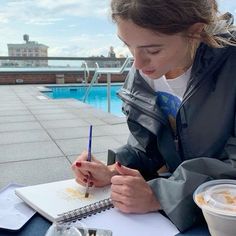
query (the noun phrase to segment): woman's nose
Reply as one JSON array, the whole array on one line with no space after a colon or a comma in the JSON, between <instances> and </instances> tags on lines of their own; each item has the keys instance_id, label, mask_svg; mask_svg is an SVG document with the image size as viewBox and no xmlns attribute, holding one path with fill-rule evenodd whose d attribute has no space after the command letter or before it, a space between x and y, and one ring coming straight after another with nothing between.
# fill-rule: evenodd
<instances>
[{"instance_id":1,"label":"woman's nose","mask_svg":"<svg viewBox=\"0 0 236 236\"><path fill-rule=\"evenodd\" d=\"M134 60L134 65L136 69L141 69L148 64L149 60L148 58L147 58L139 52L140 53L135 53L133 54Z\"/></svg>"}]
</instances>

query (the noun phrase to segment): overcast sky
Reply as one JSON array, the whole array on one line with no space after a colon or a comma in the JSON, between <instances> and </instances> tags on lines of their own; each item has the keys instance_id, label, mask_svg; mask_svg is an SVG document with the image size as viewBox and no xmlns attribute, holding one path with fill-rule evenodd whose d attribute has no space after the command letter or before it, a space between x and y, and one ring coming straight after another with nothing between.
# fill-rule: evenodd
<instances>
[{"instance_id":1,"label":"overcast sky","mask_svg":"<svg viewBox=\"0 0 236 236\"><path fill-rule=\"evenodd\" d=\"M116 35L116 28L109 17L109 4L110 0L0 0L0 55L7 55L7 43L23 43L23 34L28 34L31 41L35 41L49 46L49 56L92 56L107 55L110 46L114 46L115 50L118 54L122 54L127 55L127 50L119 40ZM218 0L220 7L223 11L230 11L236 16L236 0Z\"/></svg>"}]
</instances>

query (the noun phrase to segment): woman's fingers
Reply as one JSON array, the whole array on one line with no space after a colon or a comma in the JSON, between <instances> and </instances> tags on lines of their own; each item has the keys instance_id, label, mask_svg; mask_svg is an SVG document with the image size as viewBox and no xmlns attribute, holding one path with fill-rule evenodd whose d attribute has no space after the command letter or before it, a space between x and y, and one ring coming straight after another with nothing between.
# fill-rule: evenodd
<instances>
[{"instance_id":1,"label":"woman's fingers","mask_svg":"<svg viewBox=\"0 0 236 236\"><path fill-rule=\"evenodd\" d=\"M83 152L80 156L72 165L72 169L74 172L77 179L77 182L82 183L83 183L84 179L88 179L88 176L90 176L90 182L94 185L100 187L100 186L104 186L110 183L110 180L112 175L110 170L105 164L93 157L93 160L90 162L84 159L86 152Z\"/></svg>"},{"instance_id":2,"label":"woman's fingers","mask_svg":"<svg viewBox=\"0 0 236 236\"><path fill-rule=\"evenodd\" d=\"M77 178L75 179L77 183L81 185L86 186L86 183L79 178Z\"/></svg>"}]
</instances>

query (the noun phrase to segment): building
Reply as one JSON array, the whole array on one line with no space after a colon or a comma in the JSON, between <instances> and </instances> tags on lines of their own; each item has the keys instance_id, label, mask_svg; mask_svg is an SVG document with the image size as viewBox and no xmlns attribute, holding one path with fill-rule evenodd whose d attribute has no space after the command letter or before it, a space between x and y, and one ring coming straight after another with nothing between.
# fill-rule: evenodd
<instances>
[{"instance_id":1,"label":"building","mask_svg":"<svg viewBox=\"0 0 236 236\"><path fill-rule=\"evenodd\" d=\"M114 51L114 47L111 46L109 52L108 53L108 57L112 58L116 58L116 55Z\"/></svg>"},{"instance_id":2,"label":"building","mask_svg":"<svg viewBox=\"0 0 236 236\"><path fill-rule=\"evenodd\" d=\"M119 58L117 58L115 52L114 53L114 49L111 45L109 52L108 53L108 57L102 56L100 56L101 60L98 59L97 61L91 60L86 60L86 63L89 68L97 68L95 67L104 68L118 68L122 66L126 59L125 57ZM83 64L82 66L84 66Z\"/></svg>"},{"instance_id":3,"label":"building","mask_svg":"<svg viewBox=\"0 0 236 236\"><path fill-rule=\"evenodd\" d=\"M34 41L29 41L29 36L25 34L23 37L25 43L17 44L8 44L8 55L9 57L13 56L20 57L48 57L48 46L39 43ZM17 63L18 66L23 67L47 67L48 65L48 60L20 60L16 61L10 61L10 63L15 64Z\"/></svg>"}]
</instances>

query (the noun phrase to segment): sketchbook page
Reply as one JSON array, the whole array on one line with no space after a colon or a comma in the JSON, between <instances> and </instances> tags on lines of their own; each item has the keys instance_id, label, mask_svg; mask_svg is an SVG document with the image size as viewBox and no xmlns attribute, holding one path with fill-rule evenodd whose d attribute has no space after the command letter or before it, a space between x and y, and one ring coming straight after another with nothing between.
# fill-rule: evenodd
<instances>
[{"instance_id":1,"label":"sketchbook page","mask_svg":"<svg viewBox=\"0 0 236 236\"><path fill-rule=\"evenodd\" d=\"M0 228L11 230L19 230L35 213L35 211L27 205L19 198L15 195L15 189L19 187L20 187L20 185L14 184L10 184L4 188L0 190Z\"/></svg>"},{"instance_id":2,"label":"sketchbook page","mask_svg":"<svg viewBox=\"0 0 236 236\"><path fill-rule=\"evenodd\" d=\"M123 236L130 235L135 236L156 235L173 236L179 233L178 229L174 226L172 222L158 212L153 213L141 214L126 214L122 213L114 208L107 211L105 211L99 214L87 218L82 220L82 221L87 227L108 229L112 231L112 236Z\"/></svg>"},{"instance_id":3,"label":"sketchbook page","mask_svg":"<svg viewBox=\"0 0 236 236\"><path fill-rule=\"evenodd\" d=\"M52 222L58 219L58 215L73 210L77 209L110 197L110 185L103 188L96 188L94 187L89 189L89 197L87 198L84 197L85 193L85 187L80 185L74 179L70 179L66 180L37 185L20 188L16 189L16 194L24 201L28 204L34 209L42 215Z\"/></svg>"}]
</instances>

